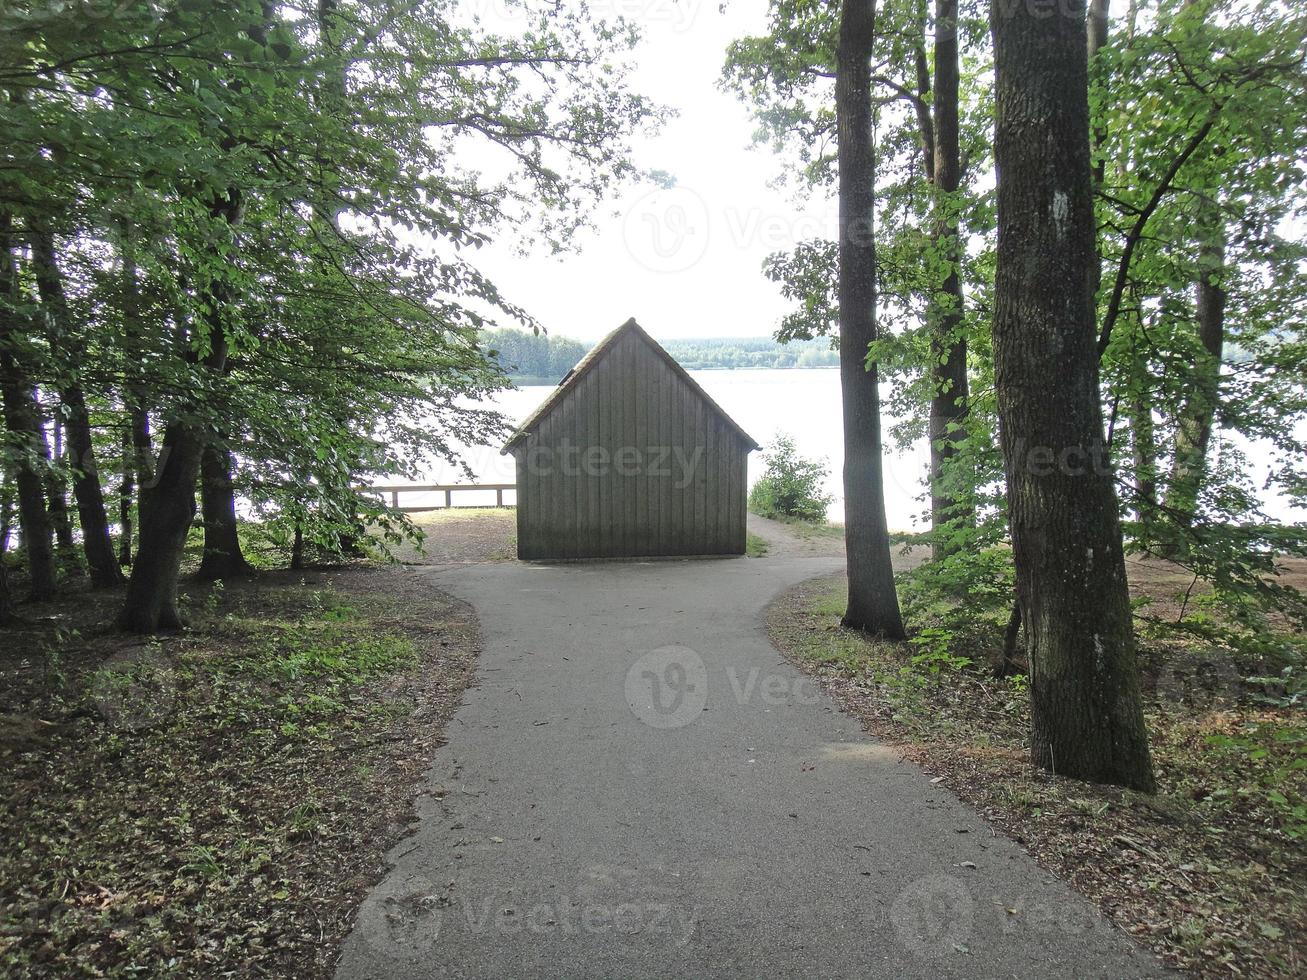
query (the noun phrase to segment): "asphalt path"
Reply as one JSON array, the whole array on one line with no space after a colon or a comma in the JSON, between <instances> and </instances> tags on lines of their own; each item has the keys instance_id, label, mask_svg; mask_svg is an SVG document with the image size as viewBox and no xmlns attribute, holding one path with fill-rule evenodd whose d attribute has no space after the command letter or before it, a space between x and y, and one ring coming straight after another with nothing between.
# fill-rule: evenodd
<instances>
[{"instance_id":1,"label":"asphalt path","mask_svg":"<svg viewBox=\"0 0 1307 980\"><path fill-rule=\"evenodd\" d=\"M782 549L768 558L540 565L507 562L424 568L433 586L471 601L481 618L484 646L477 685L469 690L433 763L416 830L390 853L393 869L364 902L339 962L338 979L456 977L1135 977L1161 974L1156 962L1073 892L899 754L869 737L770 645L761 620L766 603L794 583L838 569L839 556Z\"/></svg>"}]
</instances>

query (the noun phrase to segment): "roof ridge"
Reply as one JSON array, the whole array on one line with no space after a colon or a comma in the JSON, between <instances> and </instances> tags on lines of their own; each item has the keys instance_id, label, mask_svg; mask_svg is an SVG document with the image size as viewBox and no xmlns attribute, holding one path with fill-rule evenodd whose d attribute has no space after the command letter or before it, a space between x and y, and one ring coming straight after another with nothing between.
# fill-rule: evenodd
<instances>
[{"instance_id":1,"label":"roof ridge","mask_svg":"<svg viewBox=\"0 0 1307 980\"><path fill-rule=\"evenodd\" d=\"M501 454L506 454L533 429L536 425L600 358L625 333L633 331L655 350L680 378L754 449L761 447L703 388L676 359L631 317L604 337L581 358L542 402L516 429L501 449Z\"/></svg>"}]
</instances>

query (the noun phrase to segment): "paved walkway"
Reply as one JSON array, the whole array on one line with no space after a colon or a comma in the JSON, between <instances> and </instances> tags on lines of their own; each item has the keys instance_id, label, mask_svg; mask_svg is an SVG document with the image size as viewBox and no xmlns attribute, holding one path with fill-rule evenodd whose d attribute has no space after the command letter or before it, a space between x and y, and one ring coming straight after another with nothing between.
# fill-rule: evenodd
<instances>
[{"instance_id":1,"label":"paved walkway","mask_svg":"<svg viewBox=\"0 0 1307 980\"><path fill-rule=\"evenodd\" d=\"M1158 973L1154 962L1025 854L896 753L869 738L770 646L760 620L764 605L785 587L840 567L838 556L782 553L772 558L560 565L486 564L424 570L434 584L475 604L486 640L478 686L469 691L434 762L418 830L393 850L394 869L364 903L339 965L340 979L436 977L1134 977Z\"/></svg>"}]
</instances>

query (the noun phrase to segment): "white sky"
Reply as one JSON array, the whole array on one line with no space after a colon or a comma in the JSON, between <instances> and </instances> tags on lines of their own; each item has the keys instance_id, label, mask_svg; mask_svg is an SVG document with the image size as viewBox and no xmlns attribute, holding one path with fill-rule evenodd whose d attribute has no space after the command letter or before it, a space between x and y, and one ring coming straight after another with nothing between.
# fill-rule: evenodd
<instances>
[{"instance_id":1,"label":"white sky","mask_svg":"<svg viewBox=\"0 0 1307 980\"><path fill-rule=\"evenodd\" d=\"M634 162L640 169L665 171L677 180L671 191L644 185L610 203L596 218L596 230L579 235L574 255L517 257L506 243L483 247L472 259L508 297L535 315L549 332L594 342L633 315L656 338L755 337L773 334L788 305L761 272L765 256L807 238L835 235L835 203L818 201L805 206L767 185L779 173L780 161L768 149L751 147L752 123L747 105L717 87L729 41L766 29L764 0L735 0L722 12L720 0L593 0L595 14L620 13L643 28L631 87L679 113L654 138L640 137L634 144ZM496 29L495 6L493 0L479 12L487 29Z\"/></svg>"}]
</instances>

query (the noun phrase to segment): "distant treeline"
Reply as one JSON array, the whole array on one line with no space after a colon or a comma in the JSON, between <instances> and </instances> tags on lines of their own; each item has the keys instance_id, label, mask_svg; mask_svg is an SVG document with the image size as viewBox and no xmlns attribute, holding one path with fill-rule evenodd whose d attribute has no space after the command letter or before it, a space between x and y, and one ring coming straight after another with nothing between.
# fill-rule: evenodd
<instances>
[{"instance_id":1,"label":"distant treeline","mask_svg":"<svg viewBox=\"0 0 1307 980\"><path fill-rule=\"evenodd\" d=\"M486 342L498 355L499 362L508 374L516 380L526 379L556 384L592 346L570 338L533 333L507 328L484 331Z\"/></svg>"},{"instance_id":2,"label":"distant treeline","mask_svg":"<svg viewBox=\"0 0 1307 980\"><path fill-rule=\"evenodd\" d=\"M660 341L666 350L688 370L763 368L805 368L838 365L838 353L830 348L829 340L793 341L783 345L769 338L707 338ZM498 352L500 362L514 379L553 383L559 381L592 346L567 337L542 334L537 335L507 327L485 332L487 343Z\"/></svg>"}]
</instances>

